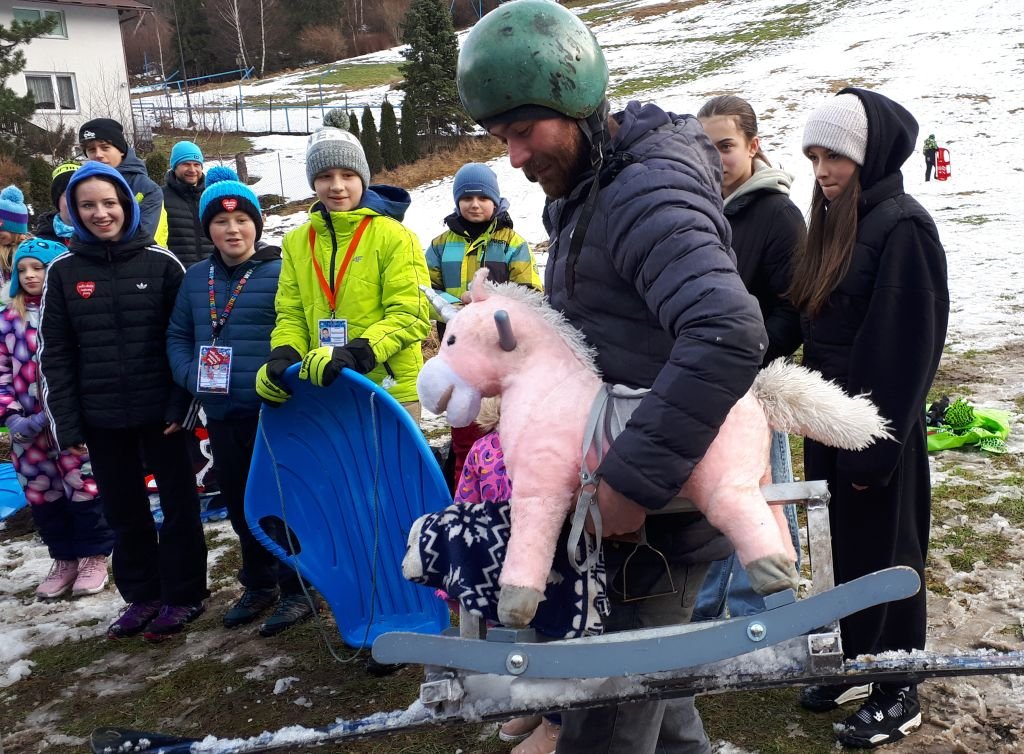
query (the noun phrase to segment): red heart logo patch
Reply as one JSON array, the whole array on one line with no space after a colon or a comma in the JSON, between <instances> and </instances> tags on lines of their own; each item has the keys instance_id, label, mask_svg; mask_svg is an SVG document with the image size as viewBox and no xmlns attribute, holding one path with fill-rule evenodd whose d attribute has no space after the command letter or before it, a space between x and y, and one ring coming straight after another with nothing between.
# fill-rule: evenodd
<instances>
[{"instance_id":1,"label":"red heart logo patch","mask_svg":"<svg viewBox=\"0 0 1024 754\"><path fill-rule=\"evenodd\" d=\"M221 200L221 204L225 211L232 212L237 208L238 204L238 200L234 198L226 198Z\"/></svg>"},{"instance_id":2,"label":"red heart logo patch","mask_svg":"<svg viewBox=\"0 0 1024 754\"><path fill-rule=\"evenodd\" d=\"M91 281L85 281L76 283L76 290L83 298L88 299L94 293L96 286L95 282Z\"/></svg>"}]
</instances>

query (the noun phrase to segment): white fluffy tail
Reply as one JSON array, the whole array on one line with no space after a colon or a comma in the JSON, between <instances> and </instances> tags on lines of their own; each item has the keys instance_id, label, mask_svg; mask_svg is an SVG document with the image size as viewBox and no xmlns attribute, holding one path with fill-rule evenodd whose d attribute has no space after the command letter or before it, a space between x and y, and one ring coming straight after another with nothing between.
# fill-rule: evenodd
<instances>
[{"instance_id":1,"label":"white fluffy tail","mask_svg":"<svg viewBox=\"0 0 1024 754\"><path fill-rule=\"evenodd\" d=\"M824 379L821 374L779 358L760 371L751 388L763 407L771 429L808 437L827 446L850 450L862 450L878 439L892 439L886 420L880 415L866 393L852 398L839 386Z\"/></svg>"}]
</instances>

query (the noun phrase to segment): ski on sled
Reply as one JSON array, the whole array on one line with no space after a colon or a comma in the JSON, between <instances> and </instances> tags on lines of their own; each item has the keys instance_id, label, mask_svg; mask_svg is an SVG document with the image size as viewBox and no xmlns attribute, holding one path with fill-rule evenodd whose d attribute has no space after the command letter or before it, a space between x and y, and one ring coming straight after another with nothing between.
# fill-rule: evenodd
<instances>
[{"instance_id":1,"label":"ski on sled","mask_svg":"<svg viewBox=\"0 0 1024 754\"><path fill-rule=\"evenodd\" d=\"M350 720L342 720L317 728L292 726L242 739L186 738L119 728L100 728L93 732L90 743L93 754L245 754L249 752L294 751L299 748L401 732L438 724L497 721L559 709L576 708L734 691L763 690L815 683L827 684L881 682L915 683L934 677L1024 673L1024 652L947 655L920 651L842 662L838 671L814 670L814 658L835 649L826 640L803 637L744 656L683 670L642 675L584 679L570 682L502 675L453 672L427 667L427 680L421 687L420 698L406 709ZM812 639L820 646L810 646Z\"/></svg>"}]
</instances>

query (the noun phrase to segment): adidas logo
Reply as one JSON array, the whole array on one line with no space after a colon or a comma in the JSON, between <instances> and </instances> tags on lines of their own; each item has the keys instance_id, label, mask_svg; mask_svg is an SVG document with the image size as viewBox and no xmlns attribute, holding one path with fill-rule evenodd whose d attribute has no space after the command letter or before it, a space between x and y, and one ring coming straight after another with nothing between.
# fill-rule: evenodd
<instances>
[{"instance_id":1,"label":"adidas logo","mask_svg":"<svg viewBox=\"0 0 1024 754\"><path fill-rule=\"evenodd\" d=\"M83 132L81 138L82 141L93 139L96 139L96 135L93 131L87 130Z\"/></svg>"},{"instance_id":2,"label":"adidas logo","mask_svg":"<svg viewBox=\"0 0 1024 754\"><path fill-rule=\"evenodd\" d=\"M148 283L142 282L140 282L136 284L136 286L139 290L144 290L148 287Z\"/></svg>"}]
</instances>

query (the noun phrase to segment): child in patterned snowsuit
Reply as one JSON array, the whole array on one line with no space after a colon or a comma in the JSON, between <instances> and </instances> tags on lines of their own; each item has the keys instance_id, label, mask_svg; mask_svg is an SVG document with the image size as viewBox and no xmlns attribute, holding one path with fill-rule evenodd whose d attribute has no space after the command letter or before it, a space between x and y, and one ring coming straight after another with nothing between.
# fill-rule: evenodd
<instances>
[{"instance_id":1,"label":"child in patterned snowsuit","mask_svg":"<svg viewBox=\"0 0 1024 754\"><path fill-rule=\"evenodd\" d=\"M112 550L114 536L105 520L88 456L57 450L50 436L38 389L37 338L40 300L45 267L57 256L67 251L60 243L38 239L29 239L19 244L13 257L10 290L11 302L0 316L0 416L11 433L13 464L30 506L34 522L54 561L49 574L36 590L38 598L53 599L71 591L74 596L99 593L108 581L106 561Z\"/></svg>"}]
</instances>

